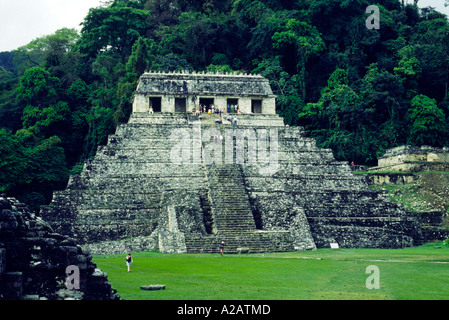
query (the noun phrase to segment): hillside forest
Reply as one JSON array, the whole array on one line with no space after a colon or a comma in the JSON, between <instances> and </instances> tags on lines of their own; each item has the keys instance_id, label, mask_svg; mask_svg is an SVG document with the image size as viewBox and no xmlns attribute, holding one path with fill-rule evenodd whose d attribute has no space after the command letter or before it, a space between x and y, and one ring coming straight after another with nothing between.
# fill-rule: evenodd
<instances>
[{"instance_id":1,"label":"hillside forest","mask_svg":"<svg viewBox=\"0 0 449 320\"><path fill-rule=\"evenodd\" d=\"M332 149L336 159L374 166L386 149L405 144L418 145L447 146L449 141L449 101L448 92L449 70L449 25L447 17L431 7L420 9L417 0L412 4L397 0L380 0L376 3L360 0L113 0L90 10L81 25L81 31L66 28L36 39L12 52L0 52L0 192L16 197L34 209L49 202L54 190L64 189L70 175L79 173L85 160L94 157L98 145L106 143L107 136L115 131L117 124L126 122L131 111L133 93L140 75L146 70L169 71L177 70L255 73L268 78L277 97L277 111L288 125L305 127L307 134L315 138L319 147ZM379 8L379 28L367 28L366 20L371 16L365 10L371 4Z\"/></svg>"}]
</instances>

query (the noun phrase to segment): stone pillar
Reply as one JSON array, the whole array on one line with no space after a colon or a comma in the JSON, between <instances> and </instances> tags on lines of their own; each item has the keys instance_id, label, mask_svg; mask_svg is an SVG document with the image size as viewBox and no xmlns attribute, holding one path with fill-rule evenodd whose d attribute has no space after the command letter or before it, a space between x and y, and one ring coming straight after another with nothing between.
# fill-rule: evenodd
<instances>
[{"instance_id":1,"label":"stone pillar","mask_svg":"<svg viewBox=\"0 0 449 320\"><path fill-rule=\"evenodd\" d=\"M197 109L199 105L197 99L197 97L193 96L187 96L186 99L186 111L187 113L191 113L194 108Z\"/></svg>"},{"instance_id":2,"label":"stone pillar","mask_svg":"<svg viewBox=\"0 0 449 320\"><path fill-rule=\"evenodd\" d=\"M216 96L214 102L215 107L220 109L221 110L225 110L223 111L227 112L227 98L222 96Z\"/></svg>"},{"instance_id":3,"label":"stone pillar","mask_svg":"<svg viewBox=\"0 0 449 320\"><path fill-rule=\"evenodd\" d=\"M251 113L252 105L252 99L249 97L243 97L239 99L239 107L242 113L248 114Z\"/></svg>"},{"instance_id":4,"label":"stone pillar","mask_svg":"<svg viewBox=\"0 0 449 320\"><path fill-rule=\"evenodd\" d=\"M149 108L149 98L146 96L142 94L136 94L134 98L133 105L133 112L148 112Z\"/></svg>"},{"instance_id":5,"label":"stone pillar","mask_svg":"<svg viewBox=\"0 0 449 320\"><path fill-rule=\"evenodd\" d=\"M161 112L165 112L174 113L175 111L175 100L174 96L170 96L166 95L168 96L162 96L161 101Z\"/></svg>"},{"instance_id":6,"label":"stone pillar","mask_svg":"<svg viewBox=\"0 0 449 320\"><path fill-rule=\"evenodd\" d=\"M262 100L262 113L265 114L276 114L276 110L275 99L274 97L269 97Z\"/></svg>"},{"instance_id":7,"label":"stone pillar","mask_svg":"<svg viewBox=\"0 0 449 320\"><path fill-rule=\"evenodd\" d=\"M186 253L187 251L184 233L179 231L178 223L177 219L175 206L171 205L172 206L167 207L167 215L162 214L160 221L160 230L158 234L158 242L159 250L164 253Z\"/></svg>"}]
</instances>

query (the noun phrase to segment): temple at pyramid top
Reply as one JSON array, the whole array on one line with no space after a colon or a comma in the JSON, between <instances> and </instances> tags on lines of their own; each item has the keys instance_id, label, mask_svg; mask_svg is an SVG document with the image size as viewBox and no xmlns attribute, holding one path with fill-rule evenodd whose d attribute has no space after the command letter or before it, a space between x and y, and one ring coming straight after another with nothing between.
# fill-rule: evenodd
<instances>
[{"instance_id":1,"label":"temple at pyramid top","mask_svg":"<svg viewBox=\"0 0 449 320\"><path fill-rule=\"evenodd\" d=\"M133 108L133 113L154 112L172 112L190 113L201 108L205 111L212 109L227 113L258 114L275 114L275 96L272 91L268 80L260 75L252 75L232 73L215 73L205 72L199 73L181 72L146 72L141 77L134 97Z\"/></svg>"}]
</instances>

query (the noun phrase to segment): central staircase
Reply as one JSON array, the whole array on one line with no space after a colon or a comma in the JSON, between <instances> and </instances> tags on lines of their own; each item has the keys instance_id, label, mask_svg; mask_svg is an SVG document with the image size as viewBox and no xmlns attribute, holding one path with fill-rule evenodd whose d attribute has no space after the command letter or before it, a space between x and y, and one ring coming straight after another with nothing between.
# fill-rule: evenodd
<instances>
[{"instance_id":1,"label":"central staircase","mask_svg":"<svg viewBox=\"0 0 449 320\"><path fill-rule=\"evenodd\" d=\"M256 226L246 191L243 182L243 178L239 165L207 165L206 167L210 193L214 210L214 218L217 229L223 233L227 233L240 234L255 230Z\"/></svg>"},{"instance_id":2,"label":"central staircase","mask_svg":"<svg viewBox=\"0 0 449 320\"><path fill-rule=\"evenodd\" d=\"M290 251L294 250L290 236L290 232L286 231L267 231L257 230L251 207L245 187L240 165L219 165L213 164L205 166L206 174L208 180L214 227L213 233L207 236L202 236L198 234L190 234L185 236L187 252L204 252L211 253L218 252L219 243L224 240L225 246L225 252L232 253L246 252L254 253L272 251ZM277 238L277 242L272 240Z\"/></svg>"}]
</instances>

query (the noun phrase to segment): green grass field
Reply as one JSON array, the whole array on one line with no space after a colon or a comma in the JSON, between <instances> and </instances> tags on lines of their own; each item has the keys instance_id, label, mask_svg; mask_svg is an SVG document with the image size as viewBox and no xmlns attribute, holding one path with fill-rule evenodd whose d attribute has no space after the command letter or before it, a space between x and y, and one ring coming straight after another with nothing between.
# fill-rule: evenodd
<instances>
[{"instance_id":1,"label":"green grass field","mask_svg":"<svg viewBox=\"0 0 449 320\"><path fill-rule=\"evenodd\" d=\"M109 280L123 299L129 300L323 300L449 300L449 247L439 242L418 247L399 249L321 249L314 251L283 253L230 255L208 254L164 254L156 252L134 253L131 272L126 272L125 255L95 255L93 259L102 270L108 274ZM366 282L372 273L367 273L367 267L372 265L377 266L379 271L380 289L367 289ZM166 284L166 290L148 291L140 290L140 286L150 284Z\"/></svg>"}]
</instances>

